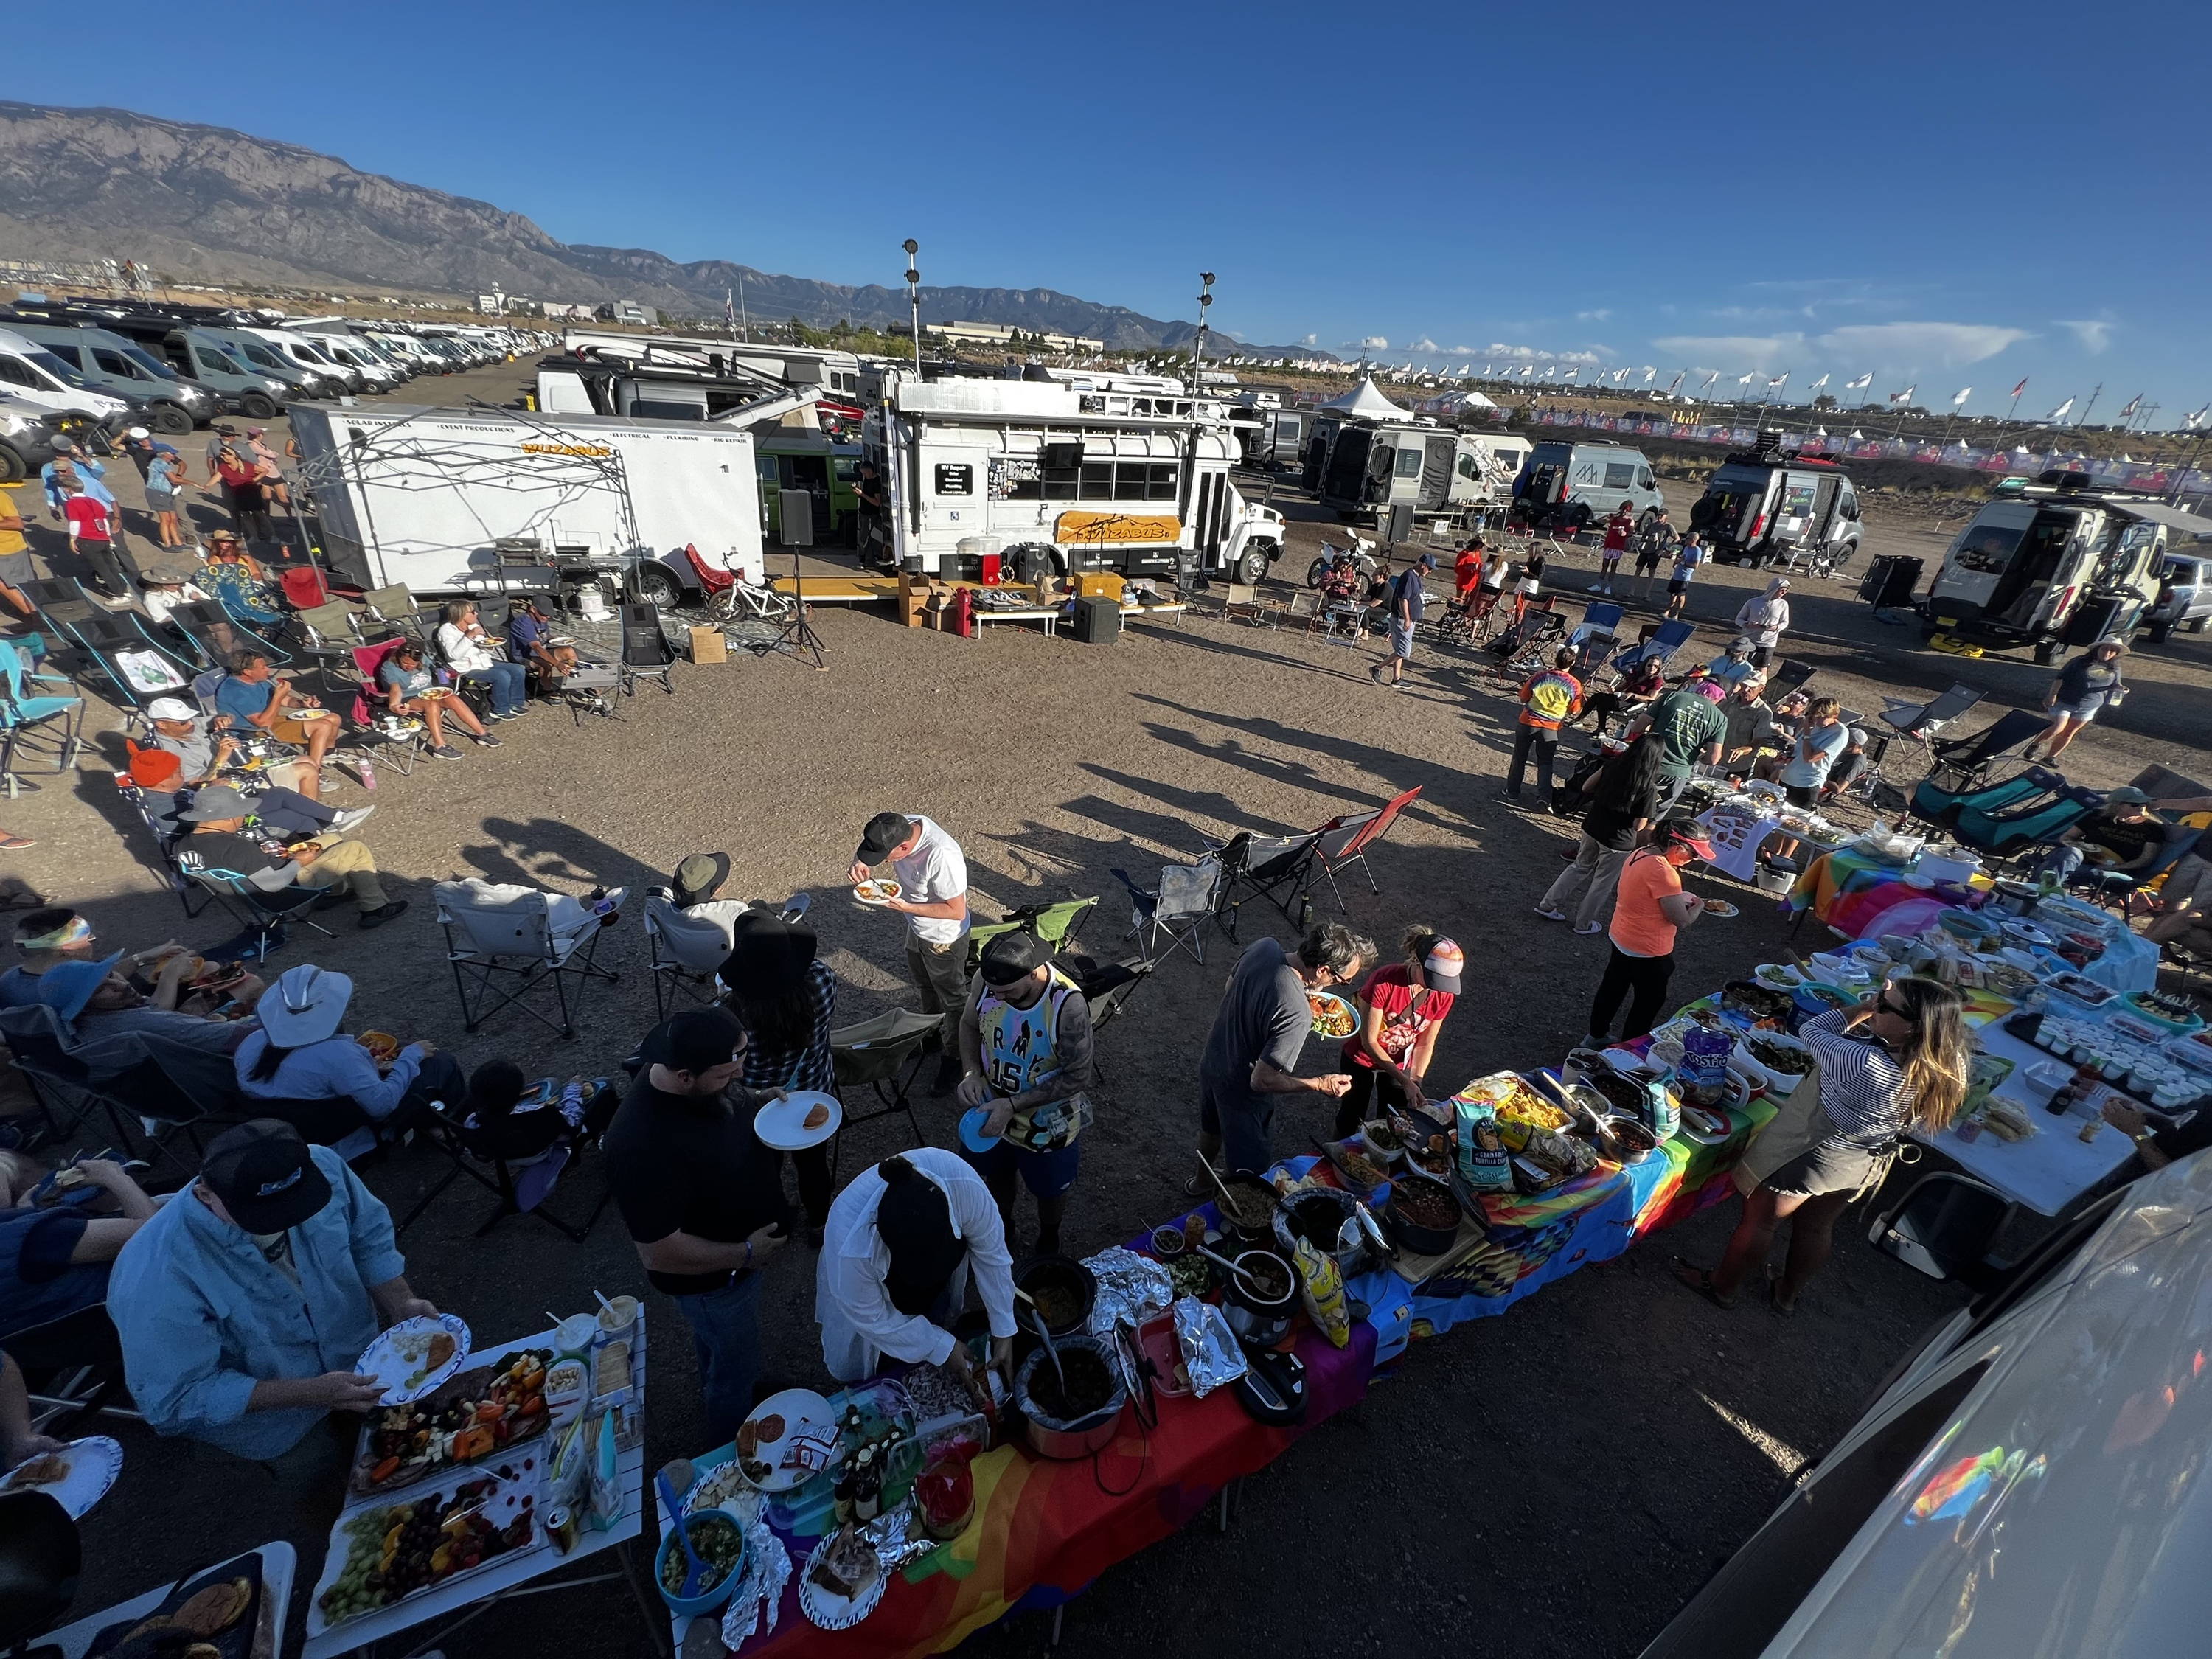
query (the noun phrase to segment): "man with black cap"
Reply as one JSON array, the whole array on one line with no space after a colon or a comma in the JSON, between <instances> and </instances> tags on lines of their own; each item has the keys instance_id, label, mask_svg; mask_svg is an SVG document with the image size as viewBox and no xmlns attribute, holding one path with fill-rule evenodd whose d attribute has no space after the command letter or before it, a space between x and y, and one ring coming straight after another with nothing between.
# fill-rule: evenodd
<instances>
[{"instance_id":1,"label":"man with black cap","mask_svg":"<svg viewBox=\"0 0 2212 1659\"><path fill-rule=\"evenodd\" d=\"M991 1344L989 1363L1011 1382L1012 1340L1015 1329L1012 1261L998 1206L982 1178L957 1154L939 1148L923 1147L889 1158L854 1178L831 1206L825 1244L817 1265L817 1307L825 1362L833 1376L849 1383L873 1376L884 1358L947 1366L981 1389L969 1352L951 1329L960 1316L971 1267L986 1313Z\"/></svg>"},{"instance_id":2,"label":"man with black cap","mask_svg":"<svg viewBox=\"0 0 2212 1659\"><path fill-rule=\"evenodd\" d=\"M512 607L507 633L507 652L509 659L536 672L542 693L550 696L559 693L566 678L575 672L579 654L573 645L556 644L554 616L544 596L532 595Z\"/></svg>"},{"instance_id":3,"label":"man with black cap","mask_svg":"<svg viewBox=\"0 0 2212 1659\"><path fill-rule=\"evenodd\" d=\"M275 892L295 884L325 890L332 903L349 896L357 908L361 927L373 929L405 912L409 901L389 899L383 888L374 856L364 842L349 839L335 829L286 843L261 825L252 803L233 787L215 784L197 790L191 805L177 816L194 829L177 844L178 866L188 874L202 872L242 880L259 890Z\"/></svg>"},{"instance_id":4,"label":"man with black cap","mask_svg":"<svg viewBox=\"0 0 2212 1659\"><path fill-rule=\"evenodd\" d=\"M288 1123L261 1118L230 1128L209 1145L198 1179L149 1218L125 1245L112 1272L106 1304L121 1339L128 1386L136 1405L158 1432L199 1438L241 1457L306 1468L342 1462L357 1425L342 1420L326 1437L310 1435L330 1412L365 1413L376 1406L381 1385L355 1370L361 1353L386 1324L438 1310L408 1286L388 1211L331 1148L308 1146Z\"/></svg>"},{"instance_id":5,"label":"man with black cap","mask_svg":"<svg viewBox=\"0 0 2212 1659\"><path fill-rule=\"evenodd\" d=\"M1079 1135L1091 1122L1094 1110L1085 1091L1095 1079L1092 1026L1085 997L1053 963L1040 939L1018 927L992 938L982 949L977 983L963 1012L958 1053L965 1073L957 1092L964 1106L987 1109L972 1142L963 1133L967 1157L985 1175L1010 1239L1013 1237L1017 1175L1037 1200L1039 1222L1036 1254L1057 1254L1066 1198L1079 1172ZM990 1141L988 1151L974 1151L975 1141Z\"/></svg>"},{"instance_id":6,"label":"man with black cap","mask_svg":"<svg viewBox=\"0 0 2212 1659\"><path fill-rule=\"evenodd\" d=\"M966 956L969 927L967 871L963 850L946 832L927 817L887 811L874 815L866 824L849 872L855 884L866 880L873 868L888 861L902 890L884 906L908 916L906 950L909 970L921 994L923 1011L941 1015L941 1061L930 1092L939 1095L951 1091L963 1073L957 1050L960 1018L967 1000Z\"/></svg>"},{"instance_id":7,"label":"man with black cap","mask_svg":"<svg viewBox=\"0 0 2212 1659\"><path fill-rule=\"evenodd\" d=\"M646 1068L617 1110L603 1139L612 1192L653 1286L674 1298L693 1334L710 1443L732 1437L751 1410L761 1366L758 1322L759 1270L787 1243L780 1157L760 1143L752 1126L757 1108L782 1091L737 1087L749 1041L743 1024L721 1007L678 1012L651 1033L641 1046Z\"/></svg>"}]
</instances>

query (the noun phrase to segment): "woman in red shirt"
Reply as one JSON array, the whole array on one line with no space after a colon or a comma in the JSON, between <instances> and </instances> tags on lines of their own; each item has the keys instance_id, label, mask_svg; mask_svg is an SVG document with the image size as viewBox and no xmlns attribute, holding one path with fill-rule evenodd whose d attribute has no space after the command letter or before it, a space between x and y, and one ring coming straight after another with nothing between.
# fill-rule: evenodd
<instances>
[{"instance_id":1,"label":"woman in red shirt","mask_svg":"<svg viewBox=\"0 0 2212 1659\"><path fill-rule=\"evenodd\" d=\"M1472 620L1481 586L1486 564L1484 544L1479 536L1470 540L1461 550L1455 560L1455 601L1462 613Z\"/></svg>"},{"instance_id":2,"label":"woman in red shirt","mask_svg":"<svg viewBox=\"0 0 2212 1659\"><path fill-rule=\"evenodd\" d=\"M1408 927L1401 942L1404 962L1373 970L1355 996L1364 1018L1361 1029L1344 1042L1341 1059L1352 1083L1340 1103L1335 1128L1338 1139L1347 1137L1381 1109L1403 1111L1425 1103L1421 1083L1432 1056L1437 1034L1459 992L1464 957L1459 945L1424 924Z\"/></svg>"},{"instance_id":3,"label":"woman in red shirt","mask_svg":"<svg viewBox=\"0 0 2212 1659\"><path fill-rule=\"evenodd\" d=\"M1620 565L1626 552L1636 524L1632 506L1624 501L1607 520L1605 526L1599 580L1588 589L1592 593L1612 595Z\"/></svg>"}]
</instances>

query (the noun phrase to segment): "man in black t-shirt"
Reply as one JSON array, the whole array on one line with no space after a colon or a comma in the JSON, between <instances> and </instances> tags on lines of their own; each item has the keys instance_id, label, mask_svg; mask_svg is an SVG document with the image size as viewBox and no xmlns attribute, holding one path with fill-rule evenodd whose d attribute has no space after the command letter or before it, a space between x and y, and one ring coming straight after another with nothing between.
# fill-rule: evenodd
<instances>
[{"instance_id":1,"label":"man in black t-shirt","mask_svg":"<svg viewBox=\"0 0 2212 1659\"><path fill-rule=\"evenodd\" d=\"M2109 792L2105 802L2066 831L2059 842L2050 848L2033 867L2036 876L2050 873L2063 884L2081 871L2094 848L2108 856L2098 860L2100 870L2142 878L2162 861L2169 839L2196 832L2179 830L2152 811L2145 792L2126 785Z\"/></svg>"},{"instance_id":2,"label":"man in black t-shirt","mask_svg":"<svg viewBox=\"0 0 2212 1659\"><path fill-rule=\"evenodd\" d=\"M759 1269L787 1243L780 1158L757 1139L752 1119L760 1106L782 1091L756 1091L737 1086L749 1038L737 1018L716 1006L679 1012L653 1032L642 1046L647 1067L610 1124L603 1141L613 1194L653 1286L674 1298L695 1338L710 1444L730 1438L750 1412L761 1367L758 1326Z\"/></svg>"}]
</instances>

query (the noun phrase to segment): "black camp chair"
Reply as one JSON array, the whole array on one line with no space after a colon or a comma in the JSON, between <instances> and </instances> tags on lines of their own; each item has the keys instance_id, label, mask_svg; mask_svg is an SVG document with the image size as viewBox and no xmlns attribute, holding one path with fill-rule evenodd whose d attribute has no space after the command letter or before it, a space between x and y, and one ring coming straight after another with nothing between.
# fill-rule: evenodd
<instances>
[{"instance_id":1,"label":"black camp chair","mask_svg":"<svg viewBox=\"0 0 2212 1659\"><path fill-rule=\"evenodd\" d=\"M1882 728L1870 756L1871 770L1880 774L1889 746L1895 738L1906 738L1917 744L1929 757L1931 769L1934 764L1932 740L1956 719L1987 696L1986 691L1956 683L1939 696L1921 703L1889 699L1877 717Z\"/></svg>"},{"instance_id":2,"label":"black camp chair","mask_svg":"<svg viewBox=\"0 0 2212 1659\"><path fill-rule=\"evenodd\" d=\"M659 606L649 603L624 604L622 607L622 648L619 689L623 696L635 696L639 679L655 679L665 692L673 696L672 665L677 658L660 622Z\"/></svg>"},{"instance_id":3,"label":"black camp chair","mask_svg":"<svg viewBox=\"0 0 2212 1659\"><path fill-rule=\"evenodd\" d=\"M27 597L33 586L43 591L33 599L41 624L63 657L76 656L76 664L64 663L73 673L92 672L106 681L116 699L131 708L142 708L158 696L189 696L195 663L173 645L149 631L144 617L134 611L112 611L94 604L78 589L75 598L43 592L76 583L25 583Z\"/></svg>"},{"instance_id":4,"label":"black camp chair","mask_svg":"<svg viewBox=\"0 0 2212 1659\"><path fill-rule=\"evenodd\" d=\"M249 649L267 658L273 666L282 668L292 661L291 654L245 623L234 618L220 602L211 600L179 605L173 608L167 624L189 641L206 667L228 669L235 652Z\"/></svg>"},{"instance_id":5,"label":"black camp chair","mask_svg":"<svg viewBox=\"0 0 2212 1659\"><path fill-rule=\"evenodd\" d=\"M2005 712L1995 723L1977 734L1930 744L1933 763L1929 781L1942 789L1957 793L1978 790L1997 781L1994 775L2005 763L2018 762L2024 765L2021 751L2049 726L2049 716L2039 711L2018 709Z\"/></svg>"},{"instance_id":6,"label":"black camp chair","mask_svg":"<svg viewBox=\"0 0 2212 1659\"><path fill-rule=\"evenodd\" d=\"M1303 915L1309 908L1307 890L1323 832L1319 830L1289 837L1256 836L1243 831L1219 843L1206 836L1208 848L1221 860L1222 878L1217 892L1215 920L1224 933L1236 939L1241 906L1253 897L1261 897L1273 904L1287 919L1303 925ZM1294 908L1291 894L1296 893L1298 905Z\"/></svg>"}]
</instances>

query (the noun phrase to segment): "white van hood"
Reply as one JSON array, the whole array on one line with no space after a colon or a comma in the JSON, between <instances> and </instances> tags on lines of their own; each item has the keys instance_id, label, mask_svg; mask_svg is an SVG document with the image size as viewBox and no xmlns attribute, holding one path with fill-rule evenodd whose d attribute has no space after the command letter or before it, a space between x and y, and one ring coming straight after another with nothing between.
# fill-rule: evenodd
<instances>
[{"instance_id":1,"label":"white van hood","mask_svg":"<svg viewBox=\"0 0 2212 1659\"><path fill-rule=\"evenodd\" d=\"M2212 1639L2212 1153L2201 1153L2148 1176L2067 1270L2068 1283L2036 1303L2032 1335L2000 1319L1988 1333L1994 1359L1948 1427L1907 1473L1766 1650L1764 1659L2178 1659Z\"/></svg>"}]
</instances>

